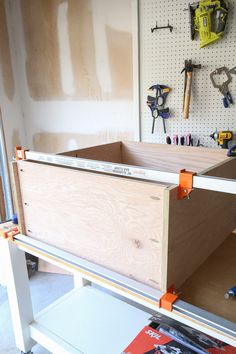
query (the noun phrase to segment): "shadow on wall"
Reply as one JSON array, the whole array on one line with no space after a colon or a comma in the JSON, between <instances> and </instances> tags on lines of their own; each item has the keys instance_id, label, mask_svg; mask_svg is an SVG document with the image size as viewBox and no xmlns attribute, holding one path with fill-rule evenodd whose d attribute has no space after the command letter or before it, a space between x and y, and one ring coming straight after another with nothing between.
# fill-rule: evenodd
<instances>
[{"instance_id":1,"label":"shadow on wall","mask_svg":"<svg viewBox=\"0 0 236 354\"><path fill-rule=\"evenodd\" d=\"M46 133L48 132L41 133L36 133L33 138L33 150L38 151L52 153L56 153L69 151L73 150L102 144L112 142L123 140L133 140L134 138L133 134L129 132L109 133L111 132L104 131L93 135L91 134L84 134L62 133Z\"/></svg>"}]
</instances>

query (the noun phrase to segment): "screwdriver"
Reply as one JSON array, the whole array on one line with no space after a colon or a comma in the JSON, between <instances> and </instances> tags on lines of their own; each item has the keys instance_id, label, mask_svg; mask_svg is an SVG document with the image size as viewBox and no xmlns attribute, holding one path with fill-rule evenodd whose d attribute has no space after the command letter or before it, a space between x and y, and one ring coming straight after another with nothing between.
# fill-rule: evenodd
<instances>
[{"instance_id":1,"label":"screwdriver","mask_svg":"<svg viewBox=\"0 0 236 354\"><path fill-rule=\"evenodd\" d=\"M178 145L178 139L179 141L177 133L175 136L174 134L173 141L174 145Z\"/></svg>"},{"instance_id":2,"label":"screwdriver","mask_svg":"<svg viewBox=\"0 0 236 354\"><path fill-rule=\"evenodd\" d=\"M183 146L185 143L185 136L182 135L180 139L180 144Z\"/></svg>"},{"instance_id":3,"label":"screwdriver","mask_svg":"<svg viewBox=\"0 0 236 354\"><path fill-rule=\"evenodd\" d=\"M193 146L193 140L190 133L186 136L186 145L189 146Z\"/></svg>"},{"instance_id":4,"label":"screwdriver","mask_svg":"<svg viewBox=\"0 0 236 354\"><path fill-rule=\"evenodd\" d=\"M166 142L167 144L171 144L171 140L170 136L167 136L166 138Z\"/></svg>"}]
</instances>

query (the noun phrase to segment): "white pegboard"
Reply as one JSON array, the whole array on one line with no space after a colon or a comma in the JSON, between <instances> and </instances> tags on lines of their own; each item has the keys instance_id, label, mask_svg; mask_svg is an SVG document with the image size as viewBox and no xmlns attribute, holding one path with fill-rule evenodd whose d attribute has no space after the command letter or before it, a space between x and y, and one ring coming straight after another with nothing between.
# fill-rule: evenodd
<instances>
[{"instance_id":1,"label":"white pegboard","mask_svg":"<svg viewBox=\"0 0 236 354\"><path fill-rule=\"evenodd\" d=\"M200 49L200 42L199 37L191 42L190 35L189 13L183 9L188 8L188 0L140 0L140 73L141 129L142 141L160 143L165 143L166 137L163 131L162 121L159 117L156 121L155 132L151 135L152 121L151 113L146 104L148 88L156 83L170 86L172 90L167 97L166 107L170 107L171 117L166 121L167 133L172 138L174 134L183 135L190 133L196 138L200 138L204 146L216 147L216 143L208 137L215 129L222 130L232 130L236 133L236 75L232 75L233 79L229 87L235 103L229 108L224 108L222 101L223 97L218 90L213 87L209 76L212 71L224 65L230 69L236 66L236 12L236 0L229 0L230 10L224 38L217 42L204 48ZM182 113L184 80L184 74L180 74L186 59L192 59L193 63L202 65L202 69L194 72L189 120L185 120ZM151 28L155 26L157 21L158 26L166 26L168 22L174 27L172 34L167 28L151 33Z\"/></svg>"}]
</instances>

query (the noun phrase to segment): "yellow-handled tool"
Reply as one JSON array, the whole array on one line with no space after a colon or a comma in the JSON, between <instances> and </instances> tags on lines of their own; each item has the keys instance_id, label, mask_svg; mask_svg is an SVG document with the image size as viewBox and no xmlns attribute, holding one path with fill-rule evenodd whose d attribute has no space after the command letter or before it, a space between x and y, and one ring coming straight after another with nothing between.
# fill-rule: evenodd
<instances>
[{"instance_id":1,"label":"yellow-handled tool","mask_svg":"<svg viewBox=\"0 0 236 354\"><path fill-rule=\"evenodd\" d=\"M192 80L193 74L193 70L196 69L201 69L201 64L195 65L197 64L192 64L192 61L190 60L185 60L185 66L181 73L185 72L184 94L183 105L183 116L186 120L187 119L189 118L189 114L191 95Z\"/></svg>"}]
</instances>

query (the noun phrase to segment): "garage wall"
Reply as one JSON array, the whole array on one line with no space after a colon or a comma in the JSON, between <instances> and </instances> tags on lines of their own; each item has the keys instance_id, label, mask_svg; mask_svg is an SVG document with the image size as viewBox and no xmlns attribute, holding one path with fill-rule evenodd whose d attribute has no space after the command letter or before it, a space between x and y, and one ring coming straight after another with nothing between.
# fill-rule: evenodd
<instances>
[{"instance_id":1,"label":"garage wall","mask_svg":"<svg viewBox=\"0 0 236 354\"><path fill-rule=\"evenodd\" d=\"M198 138L205 147L217 147L216 143L208 136L216 130L229 130L236 131L236 104L228 108L224 108L222 100L224 96L211 84L210 75L215 69L224 66L230 69L235 68L236 45L236 0L229 0L230 9L224 36L220 41L200 49L200 42L198 34L195 40L191 41L190 34L189 13L183 9L188 8L188 1L184 0L140 0L140 65L141 69L140 82L140 95L142 140L147 142L166 143L166 135L163 131L162 120L157 118L154 135L152 132L152 119L150 110L146 103L149 87L155 84L169 85L172 89L167 98L166 107L170 108L171 117L166 122L167 134L173 139L174 134L185 135L191 133L196 145ZM184 61L192 58L193 64L202 64L202 69L194 71L189 119L183 119L183 106L184 74L180 74L184 66ZM232 76L232 81L229 85L229 89L236 103L236 74ZM166 26L169 22L173 27L173 33L166 29L151 32L151 28L155 27L157 21L157 26ZM222 76L218 79L218 83L224 82L226 78Z\"/></svg>"},{"instance_id":2,"label":"garage wall","mask_svg":"<svg viewBox=\"0 0 236 354\"><path fill-rule=\"evenodd\" d=\"M12 158L15 145L25 144L25 133L24 129L20 98L19 95L19 88L16 79L16 64L13 46L11 41L12 33L12 29L9 17L8 16L8 3L3 0L0 0L0 105L4 127L8 156L9 160Z\"/></svg>"},{"instance_id":3,"label":"garage wall","mask_svg":"<svg viewBox=\"0 0 236 354\"><path fill-rule=\"evenodd\" d=\"M27 146L31 149L50 152L56 152L123 139L129 139L133 140L138 138L137 88L136 77L134 73L137 69L137 5L135 0L36 0L32 1L24 0L8 0L8 15L11 19L14 32L12 36L16 53L16 79L20 86L20 92L27 137Z\"/></svg>"}]
</instances>

